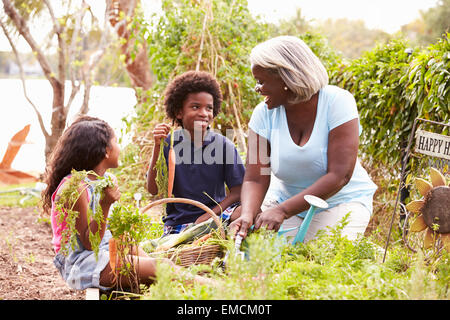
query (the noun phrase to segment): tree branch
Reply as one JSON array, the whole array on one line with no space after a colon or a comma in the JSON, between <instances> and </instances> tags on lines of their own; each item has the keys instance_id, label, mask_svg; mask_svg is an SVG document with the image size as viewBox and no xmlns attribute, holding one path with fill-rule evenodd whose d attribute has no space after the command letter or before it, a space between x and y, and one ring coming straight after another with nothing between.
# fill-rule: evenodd
<instances>
[{"instance_id":1,"label":"tree branch","mask_svg":"<svg viewBox=\"0 0 450 320\"><path fill-rule=\"evenodd\" d=\"M43 71L45 76L50 82L52 86L56 86L60 84L58 80L52 71L49 63L32 36L24 18L16 11L10 0L2 0L4 7L5 12L10 18L23 38L25 39L31 48L37 59Z\"/></svg>"},{"instance_id":2,"label":"tree branch","mask_svg":"<svg viewBox=\"0 0 450 320\"><path fill-rule=\"evenodd\" d=\"M11 47L16 58L17 62L20 72L20 76L22 83L24 95L26 99L30 104L34 110L37 116L40 127L42 132L46 139L49 135L45 127L42 116L33 102L29 97L27 93L25 78L22 64L20 58L19 54L14 44L6 27L4 26L3 21L0 20L0 25L5 35L8 40Z\"/></svg>"},{"instance_id":3,"label":"tree branch","mask_svg":"<svg viewBox=\"0 0 450 320\"><path fill-rule=\"evenodd\" d=\"M67 53L67 57L68 61L73 61L75 58L75 50L78 40L81 28L81 24L85 14L87 6L83 0L81 9L76 16L71 41ZM72 84L71 93L68 101L65 107L65 112L67 114L76 95L79 91L81 85L76 83L76 79L74 74L74 70L73 66L69 66L68 70L70 79Z\"/></svg>"},{"instance_id":4,"label":"tree branch","mask_svg":"<svg viewBox=\"0 0 450 320\"><path fill-rule=\"evenodd\" d=\"M66 78L65 73L65 67L66 63L65 54L66 48L64 40L62 36L63 30L64 32L63 28L55 17L53 9L48 0L43 0L46 5L48 9L51 19L52 19L53 27L57 36L59 48L58 53L58 77L59 81L62 85L62 88L64 88L64 82Z\"/></svg>"}]
</instances>

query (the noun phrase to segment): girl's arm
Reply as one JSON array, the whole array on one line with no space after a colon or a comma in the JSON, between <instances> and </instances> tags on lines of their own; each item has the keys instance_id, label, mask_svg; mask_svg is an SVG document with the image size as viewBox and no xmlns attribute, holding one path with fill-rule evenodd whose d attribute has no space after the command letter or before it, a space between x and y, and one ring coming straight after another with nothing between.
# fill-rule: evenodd
<instances>
[{"instance_id":1,"label":"girl's arm","mask_svg":"<svg viewBox=\"0 0 450 320\"><path fill-rule=\"evenodd\" d=\"M153 130L154 142L154 146L152 155L147 176L147 182L146 187L149 192L154 195L158 194L158 188L155 180L157 172L155 167L157 162L160 150L161 145L161 141L165 139L170 131L170 125L162 123L157 125Z\"/></svg>"},{"instance_id":2,"label":"girl's arm","mask_svg":"<svg viewBox=\"0 0 450 320\"><path fill-rule=\"evenodd\" d=\"M96 221L92 221L89 223L87 219L87 214L89 206L89 202L87 190L84 186L79 188L79 192L81 192L81 194L74 206L74 210L79 212L78 218L76 220L76 228L79 234L79 238L83 245L87 250L93 250L89 238L89 231L96 234L98 231L102 239L106 230L106 222L109 212L111 205L120 198L120 192L117 185L113 187L108 187L104 189L104 194L103 198L99 201L99 205L101 206L104 219L103 218L103 222L99 227Z\"/></svg>"}]
</instances>

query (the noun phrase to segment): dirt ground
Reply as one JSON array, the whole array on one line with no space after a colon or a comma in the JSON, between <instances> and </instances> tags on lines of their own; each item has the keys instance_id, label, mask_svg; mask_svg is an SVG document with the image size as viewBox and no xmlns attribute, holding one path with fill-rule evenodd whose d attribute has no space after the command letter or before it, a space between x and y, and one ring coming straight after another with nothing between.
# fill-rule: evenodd
<instances>
[{"instance_id":1,"label":"dirt ground","mask_svg":"<svg viewBox=\"0 0 450 320\"><path fill-rule=\"evenodd\" d=\"M0 207L0 300L85 300L85 291L78 291L70 289L64 282L53 264L54 251L51 245L52 232L50 224L40 219L37 208L18 208Z\"/></svg>"}]
</instances>

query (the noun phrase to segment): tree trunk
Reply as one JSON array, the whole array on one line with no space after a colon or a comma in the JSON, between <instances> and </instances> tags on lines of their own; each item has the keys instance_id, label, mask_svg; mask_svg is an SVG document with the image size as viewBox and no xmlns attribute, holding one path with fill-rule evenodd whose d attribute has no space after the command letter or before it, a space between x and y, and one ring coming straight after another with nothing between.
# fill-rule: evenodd
<instances>
[{"instance_id":1,"label":"tree trunk","mask_svg":"<svg viewBox=\"0 0 450 320\"><path fill-rule=\"evenodd\" d=\"M64 106L64 97L65 87L64 83L57 82L52 84L53 90L53 102L52 106L51 127L51 134L46 137L45 156L47 163L50 154L54 148L59 138L62 134L65 128L67 117Z\"/></svg>"},{"instance_id":2,"label":"tree trunk","mask_svg":"<svg viewBox=\"0 0 450 320\"><path fill-rule=\"evenodd\" d=\"M126 40L126 42L122 45L121 50L125 57L126 70L131 80L132 84L135 89L139 87L146 91L152 86L152 80L147 53L147 49L145 41L138 43L139 48L133 60L131 55L134 49L136 40L130 40L130 31L127 25L132 22L127 22L127 17L133 17L139 0L106 0L109 11L109 20L112 26L116 28L118 36ZM120 18L120 12L124 13L122 21Z\"/></svg>"}]
</instances>

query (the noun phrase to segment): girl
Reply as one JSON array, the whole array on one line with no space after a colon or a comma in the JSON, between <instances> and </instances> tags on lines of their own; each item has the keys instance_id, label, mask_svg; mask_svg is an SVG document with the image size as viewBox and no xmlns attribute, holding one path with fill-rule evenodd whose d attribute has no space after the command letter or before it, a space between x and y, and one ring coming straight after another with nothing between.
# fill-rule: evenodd
<instances>
[{"instance_id":1,"label":"girl","mask_svg":"<svg viewBox=\"0 0 450 320\"><path fill-rule=\"evenodd\" d=\"M56 209L56 204L61 191L68 180L72 169L79 171L84 170L88 171L92 170L99 176L108 175L107 170L118 166L118 160L120 151L114 131L105 121L87 116L82 116L75 121L62 135L51 155L45 177L47 188L43 193L43 208L46 213L50 212L53 235L52 243L56 254L53 262L63 278L71 288L81 290L91 287L96 287L105 290L115 285L115 279L114 272L109 263L109 241L112 237L111 232L107 229L106 222L112 204L121 198L115 177L111 176L116 185L103 189L104 196L100 199L99 195L93 193L93 188L88 184L79 186L80 195L73 209L79 212L76 222L77 238L77 247L73 249L68 245L68 254L64 255L61 251L61 245L62 233L66 227L65 223L59 223L57 218L60 213ZM142 283L149 284L156 274L156 260L146 255L144 251L138 248L132 255L132 259L139 257L138 277ZM105 222L99 225L94 221L87 221L87 212L89 207L94 213L97 206L101 207ZM101 241L97 258L92 250L89 238L89 229L94 233L100 232ZM130 285L129 279L121 276L121 286L126 287ZM161 261L169 264L178 271L180 267L176 266L167 258ZM86 182L97 179L95 175L88 175ZM198 276L195 280L202 281Z\"/></svg>"}]
</instances>

